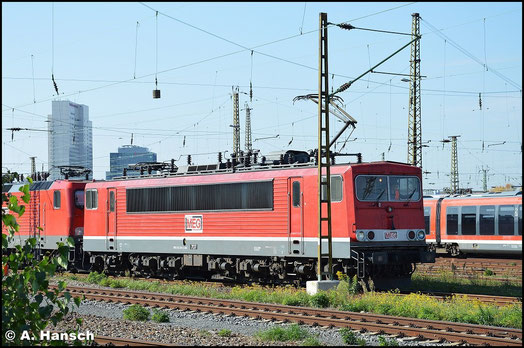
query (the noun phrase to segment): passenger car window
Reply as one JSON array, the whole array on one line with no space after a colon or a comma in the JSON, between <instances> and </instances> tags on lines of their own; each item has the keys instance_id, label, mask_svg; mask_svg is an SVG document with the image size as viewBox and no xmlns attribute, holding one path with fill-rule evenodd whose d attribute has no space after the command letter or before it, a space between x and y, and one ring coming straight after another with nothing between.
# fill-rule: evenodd
<instances>
[{"instance_id":1,"label":"passenger car window","mask_svg":"<svg viewBox=\"0 0 524 348\"><path fill-rule=\"evenodd\" d=\"M424 213L425 225L425 229L426 235L429 235L430 233L430 223L431 211L431 207L424 207Z\"/></svg>"},{"instance_id":2,"label":"passenger car window","mask_svg":"<svg viewBox=\"0 0 524 348\"><path fill-rule=\"evenodd\" d=\"M464 206L462 207L461 216L461 228L462 226L461 233L463 235L473 235L477 234L476 231L476 206Z\"/></svg>"},{"instance_id":3,"label":"passenger car window","mask_svg":"<svg viewBox=\"0 0 524 348\"><path fill-rule=\"evenodd\" d=\"M515 220L514 219L515 207L512 205L499 205L498 222L498 235L514 235L514 228L515 230L514 224Z\"/></svg>"},{"instance_id":4,"label":"passenger car window","mask_svg":"<svg viewBox=\"0 0 524 348\"><path fill-rule=\"evenodd\" d=\"M489 206L480 206L479 213L479 231L480 235L495 235L495 206L491 205Z\"/></svg>"},{"instance_id":5,"label":"passenger car window","mask_svg":"<svg viewBox=\"0 0 524 348\"><path fill-rule=\"evenodd\" d=\"M518 234L521 235L522 235L522 205L518 205Z\"/></svg>"},{"instance_id":6,"label":"passenger car window","mask_svg":"<svg viewBox=\"0 0 524 348\"><path fill-rule=\"evenodd\" d=\"M458 235L458 208L456 207L448 207L447 206L446 211L447 219L446 217L447 234L450 235Z\"/></svg>"}]
</instances>

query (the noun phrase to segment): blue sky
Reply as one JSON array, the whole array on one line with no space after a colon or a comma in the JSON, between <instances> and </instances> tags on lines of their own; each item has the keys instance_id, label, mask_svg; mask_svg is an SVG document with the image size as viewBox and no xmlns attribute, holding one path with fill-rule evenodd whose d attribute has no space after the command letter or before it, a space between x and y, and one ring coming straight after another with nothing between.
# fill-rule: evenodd
<instances>
[{"instance_id":1,"label":"blue sky","mask_svg":"<svg viewBox=\"0 0 524 348\"><path fill-rule=\"evenodd\" d=\"M36 156L37 170L47 169L47 133L40 131L19 131L11 141L10 127L47 129L46 117L51 111L51 101L58 98L88 105L93 126L94 177L101 180L109 169L109 153L130 142L132 132L135 144L148 147L158 154L158 161L178 160L184 165L186 155L191 153L195 163L215 163L217 151L233 150L231 86L239 86L241 110L249 99L249 83L253 83L253 100L250 104L254 147L264 153L278 150L315 148L317 141L317 107L312 101L292 101L295 96L317 92L319 12L326 12L330 23L348 22L357 27L411 33L412 13L419 12L421 19L421 74L427 77L421 81L422 120L423 162L424 188L441 188L449 185L451 148L440 140L458 134L458 161L461 187L482 188L482 169L488 169L488 186L522 183L522 2L437 3L382 2L374 3L342 2L302 2L210 3L196 2L154 3L3 3L2 9L2 170L30 172L30 156ZM407 150L409 85L399 75L369 74L338 95L344 99L346 111L357 120L357 127L350 138L346 132L339 141L348 140L343 152L362 152L364 161L389 160L407 162ZM410 41L410 37L362 30L346 31L332 25L328 33L330 86L336 88L353 79ZM409 74L409 47L375 70ZM162 96L159 100L151 97L156 75ZM331 118L331 135L336 134L343 124ZM245 112L240 113L242 149ZM53 72L60 94L56 95L51 78ZM481 92L482 109L478 106Z\"/></svg>"}]
</instances>

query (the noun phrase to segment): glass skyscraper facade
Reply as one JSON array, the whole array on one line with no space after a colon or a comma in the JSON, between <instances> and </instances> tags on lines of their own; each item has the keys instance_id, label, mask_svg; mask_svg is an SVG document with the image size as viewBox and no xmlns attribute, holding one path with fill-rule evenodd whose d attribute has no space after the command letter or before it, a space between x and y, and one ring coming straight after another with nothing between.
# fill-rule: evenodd
<instances>
[{"instance_id":1,"label":"glass skyscraper facade","mask_svg":"<svg viewBox=\"0 0 524 348\"><path fill-rule=\"evenodd\" d=\"M125 145L118 148L118 153L110 153L110 171L106 171L106 179L109 180L115 177L123 175L123 169L128 167L129 164L134 164L142 162L157 162L157 154L149 151L149 149L147 148L134 145ZM141 173L138 171L127 170L127 175L138 175Z\"/></svg>"},{"instance_id":2,"label":"glass skyscraper facade","mask_svg":"<svg viewBox=\"0 0 524 348\"><path fill-rule=\"evenodd\" d=\"M64 177L60 171L60 166L73 166L82 167L91 171L88 177L90 180L93 174L92 129L92 123L89 119L89 110L88 106L64 100L65 101L52 101L52 114L48 116L48 140L48 161L50 176L50 180L63 179ZM77 177L70 176L69 179L86 179L85 175Z\"/></svg>"}]
</instances>

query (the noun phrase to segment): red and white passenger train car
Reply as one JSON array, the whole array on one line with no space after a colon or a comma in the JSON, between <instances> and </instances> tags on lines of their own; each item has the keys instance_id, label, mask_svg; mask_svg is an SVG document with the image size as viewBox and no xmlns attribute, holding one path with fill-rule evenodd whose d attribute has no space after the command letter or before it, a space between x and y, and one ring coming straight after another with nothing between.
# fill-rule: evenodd
<instances>
[{"instance_id":1,"label":"red and white passenger train car","mask_svg":"<svg viewBox=\"0 0 524 348\"><path fill-rule=\"evenodd\" d=\"M462 254L489 254L522 256L522 192L517 192L436 198L424 197L424 210L427 238L428 243L432 249L445 248L447 252L454 256Z\"/></svg>"},{"instance_id":2,"label":"red and white passenger train car","mask_svg":"<svg viewBox=\"0 0 524 348\"><path fill-rule=\"evenodd\" d=\"M177 278L191 277L247 279L264 282L278 282L284 280L304 281L315 277L318 243L318 187L317 167L311 163L270 166L255 166L248 168L193 171L191 167L179 168L176 173L88 183L85 187L86 200L83 244L85 268L92 270L120 273L129 270L134 273ZM334 272L340 271L374 279L409 279L417 262L434 262L434 254L426 250L420 168L393 162L369 163L331 165L332 232L333 260Z\"/></svg>"}]
</instances>

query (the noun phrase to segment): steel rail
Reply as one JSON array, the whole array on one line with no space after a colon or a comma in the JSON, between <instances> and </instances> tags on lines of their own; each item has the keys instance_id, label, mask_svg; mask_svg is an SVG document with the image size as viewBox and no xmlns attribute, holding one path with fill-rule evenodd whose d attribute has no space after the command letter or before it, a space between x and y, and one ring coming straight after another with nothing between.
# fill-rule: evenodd
<instances>
[{"instance_id":1,"label":"steel rail","mask_svg":"<svg viewBox=\"0 0 524 348\"><path fill-rule=\"evenodd\" d=\"M134 339L130 339L118 337L112 337L106 336L98 335L94 338L94 342L100 345L123 346L177 346L179 345L157 342L153 342L141 340Z\"/></svg>"},{"instance_id":2,"label":"steel rail","mask_svg":"<svg viewBox=\"0 0 524 348\"><path fill-rule=\"evenodd\" d=\"M274 321L293 322L315 326L344 327L363 332L370 332L393 335L400 337L409 336L435 340L444 340L463 343L514 346L522 346L522 330L516 329L419 319L406 318L364 313L360 313L269 304L244 302L232 300L214 299L132 291L71 287L68 289L72 295L83 295L89 299L110 302L119 302L127 304L140 304L152 307L168 308L218 314L243 316Z\"/></svg>"}]
</instances>

